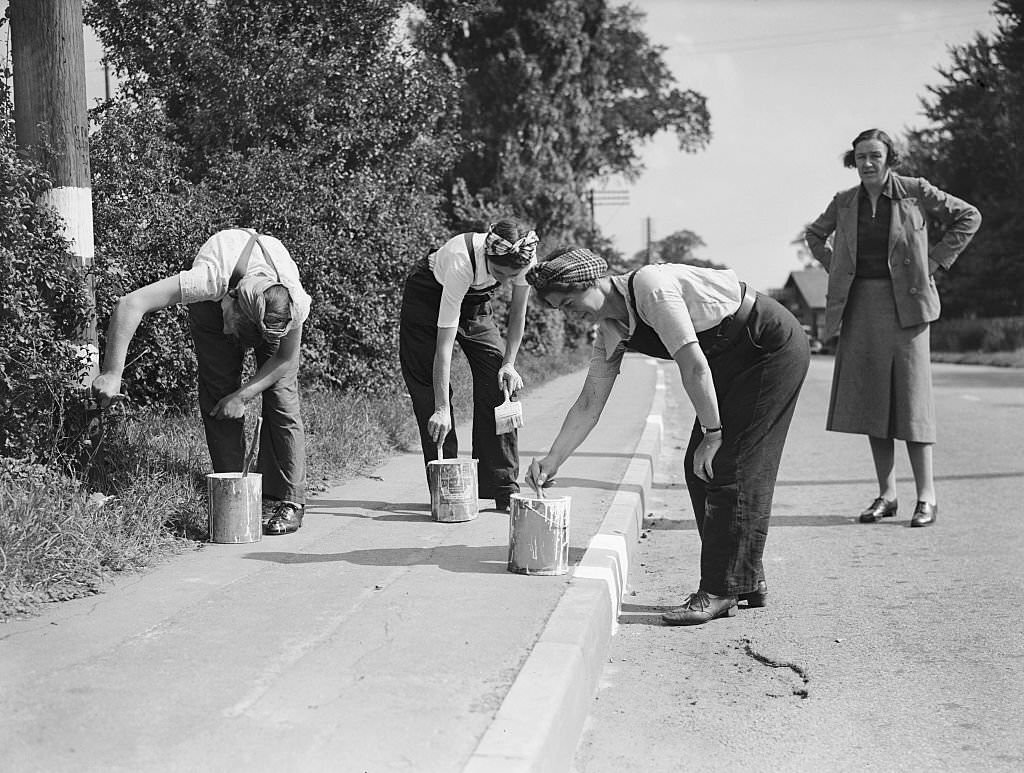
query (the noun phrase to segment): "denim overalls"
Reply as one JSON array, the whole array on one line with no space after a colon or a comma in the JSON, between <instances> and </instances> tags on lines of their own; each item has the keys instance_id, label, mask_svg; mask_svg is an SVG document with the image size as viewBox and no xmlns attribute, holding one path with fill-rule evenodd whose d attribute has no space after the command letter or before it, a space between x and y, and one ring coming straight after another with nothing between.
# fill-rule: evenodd
<instances>
[{"instance_id":1,"label":"denim overalls","mask_svg":"<svg viewBox=\"0 0 1024 773\"><path fill-rule=\"evenodd\" d=\"M499 435L495 432L494 408L505 400L497 380L504 356L505 344L493 319L490 301L499 284L481 289L470 288L462 302L456 340L468 360L473 380L472 457L478 459L478 497L485 499L503 498L518 491L518 439L516 430ZM428 462L437 458L437 447L427 433L427 423L434 411L433 364L437 338L437 323L443 289L429 268L428 257L423 256L405 282L400 319L399 348L401 371L411 398L419 430L424 461ZM443 440L444 458L454 458L458 452L454 410L452 406L452 428ZM464 235L475 277L476 257L472 242L473 233ZM449 387L449 405L453 393Z\"/></svg>"},{"instance_id":2,"label":"denim overalls","mask_svg":"<svg viewBox=\"0 0 1024 773\"><path fill-rule=\"evenodd\" d=\"M726 348L721 348L717 327L698 333L698 342L706 354L712 375L723 429L723 443L713 460L714 478L707 484L693 472L694 452L704 437L699 423L695 420L685 456L685 477L701 542L701 589L718 596L732 596L757 590L758 581L764 579L763 556L776 481L784 444L810 359L807 337L796 318L772 298L759 293L741 334ZM625 346L630 350L665 359L672 359L655 330L638 318L632 275L628 287L637 327Z\"/></svg>"}]
</instances>

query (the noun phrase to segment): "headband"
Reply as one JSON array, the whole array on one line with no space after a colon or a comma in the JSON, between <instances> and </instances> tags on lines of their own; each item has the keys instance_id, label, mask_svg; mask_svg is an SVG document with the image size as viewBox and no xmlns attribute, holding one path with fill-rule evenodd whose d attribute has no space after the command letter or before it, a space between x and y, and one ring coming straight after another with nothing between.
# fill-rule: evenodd
<instances>
[{"instance_id":1,"label":"headband","mask_svg":"<svg viewBox=\"0 0 1024 773\"><path fill-rule=\"evenodd\" d=\"M536 246L539 242L539 238L534 231L530 231L524 236L514 242L510 242L495 232L493 223L488 228L485 243L485 252L490 255L502 258L498 263L507 264L519 268L526 266L534 260L536 255Z\"/></svg>"}]
</instances>

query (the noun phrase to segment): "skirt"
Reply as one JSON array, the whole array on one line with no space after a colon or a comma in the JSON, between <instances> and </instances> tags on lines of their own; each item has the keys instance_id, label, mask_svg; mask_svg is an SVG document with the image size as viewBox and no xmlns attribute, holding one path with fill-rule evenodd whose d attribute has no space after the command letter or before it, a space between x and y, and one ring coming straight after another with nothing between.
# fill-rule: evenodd
<instances>
[{"instance_id":1,"label":"skirt","mask_svg":"<svg viewBox=\"0 0 1024 773\"><path fill-rule=\"evenodd\" d=\"M935 418L931 379L929 323L904 328L899 325L891 281L887 279L854 279L845 309L835 360L830 403L826 426L827 430L924 443L935 443Z\"/></svg>"}]
</instances>

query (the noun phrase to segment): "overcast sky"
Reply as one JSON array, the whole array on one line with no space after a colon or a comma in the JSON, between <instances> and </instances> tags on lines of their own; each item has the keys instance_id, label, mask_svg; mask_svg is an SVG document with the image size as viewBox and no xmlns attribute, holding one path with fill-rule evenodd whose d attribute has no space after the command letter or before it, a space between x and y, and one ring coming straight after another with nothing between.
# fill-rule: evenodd
<instances>
[{"instance_id":1,"label":"overcast sky","mask_svg":"<svg viewBox=\"0 0 1024 773\"><path fill-rule=\"evenodd\" d=\"M680 153L673 134L664 133L642 149L646 171L638 181L610 180L603 184L605 191L628 190L629 205L596 207L596 221L627 256L644 248L647 217L654 240L686 228L707 242L697 257L728 265L759 290L783 285L790 271L800 268L792 241L825 207L835 191L858 183L854 171L844 169L839 158L851 139L864 128L880 127L897 136L910 126L923 126L920 101L928 86L942 82L935 68L949 64L948 46L968 43L978 30L990 34L996 29L989 0L634 0L629 4L647 14L645 29L653 43L666 47L664 57L681 87L695 89L709 99L713 137L707 149L695 154ZM89 106L104 95L104 78L98 45L87 35L86 65ZM9 27L0 28L0 46L9 54ZM0 14L6 9L7 0L0 0Z\"/></svg>"},{"instance_id":2,"label":"overcast sky","mask_svg":"<svg viewBox=\"0 0 1024 773\"><path fill-rule=\"evenodd\" d=\"M856 173L843 167L840 156L860 130L876 126L898 136L908 127L925 125L919 101L927 86L942 83L935 67L949 65L948 46L969 43L977 30L990 34L997 28L987 0L635 0L630 4L647 14L645 29L652 42L667 47L664 56L681 87L697 90L708 99L713 137L707 149L694 155L680 153L673 134L664 133L643 149L646 171L637 182L608 181L607 190L629 190L630 205L596 207L596 221L624 253L631 255L645 246L645 219L650 216L654 240L684 228L695 232L708 244L697 256L728 265L759 290L783 285L790 271L800 268L795 247L789 243L825 208L835 191L858 184Z\"/></svg>"}]
</instances>

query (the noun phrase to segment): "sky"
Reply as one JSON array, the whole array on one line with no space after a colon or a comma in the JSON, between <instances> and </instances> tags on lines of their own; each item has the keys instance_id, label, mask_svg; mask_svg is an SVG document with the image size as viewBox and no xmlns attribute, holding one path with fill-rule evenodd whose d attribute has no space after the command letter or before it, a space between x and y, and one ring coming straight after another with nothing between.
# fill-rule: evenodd
<instances>
[{"instance_id":1,"label":"sky","mask_svg":"<svg viewBox=\"0 0 1024 773\"><path fill-rule=\"evenodd\" d=\"M695 255L735 269L742 279L760 290L782 287L791 271L802 268L793 241L826 206L835 192L857 184L856 172L843 168L840 158L854 136L865 128L880 127L898 139L908 128L926 125L920 102L928 86L943 82L936 69L950 63L949 46L969 43L978 31L991 35L997 28L989 0L629 0L628 4L647 15L643 27L652 42L665 48L663 55L680 88L694 90L706 96L711 118L712 140L706 149L690 155L679 150L674 134L664 131L640 149L645 172L636 180L612 179L600 182L595 190L613 193L603 198L628 199L627 205L599 205L594 209L597 224L627 256L645 248L648 218L654 241L684 228L695 233L706 243ZM91 34L86 36L85 60L89 106L104 95L103 55ZM9 56L9 27L0 27L0 49Z\"/></svg>"},{"instance_id":2,"label":"sky","mask_svg":"<svg viewBox=\"0 0 1024 773\"><path fill-rule=\"evenodd\" d=\"M663 56L679 86L705 95L711 117L712 140L706 149L695 154L682 153L672 132L661 133L641 149L645 172L633 182L613 178L595 187L597 191L628 191L629 205L596 206L595 221L626 256L645 248L648 217L653 241L685 228L697 234L706 244L695 256L732 267L742 279L761 291L783 286L790 272L802 268L793 240L823 211L836 191L858 185L857 173L842 166L841 156L861 129L878 127L897 139L909 128L927 125L920 106L929 86L944 82L936 68L950 64L949 46L969 43L978 31L991 35L997 28L989 0L633 0L628 4L648 15L643 27L652 43L665 47Z\"/></svg>"}]
</instances>

